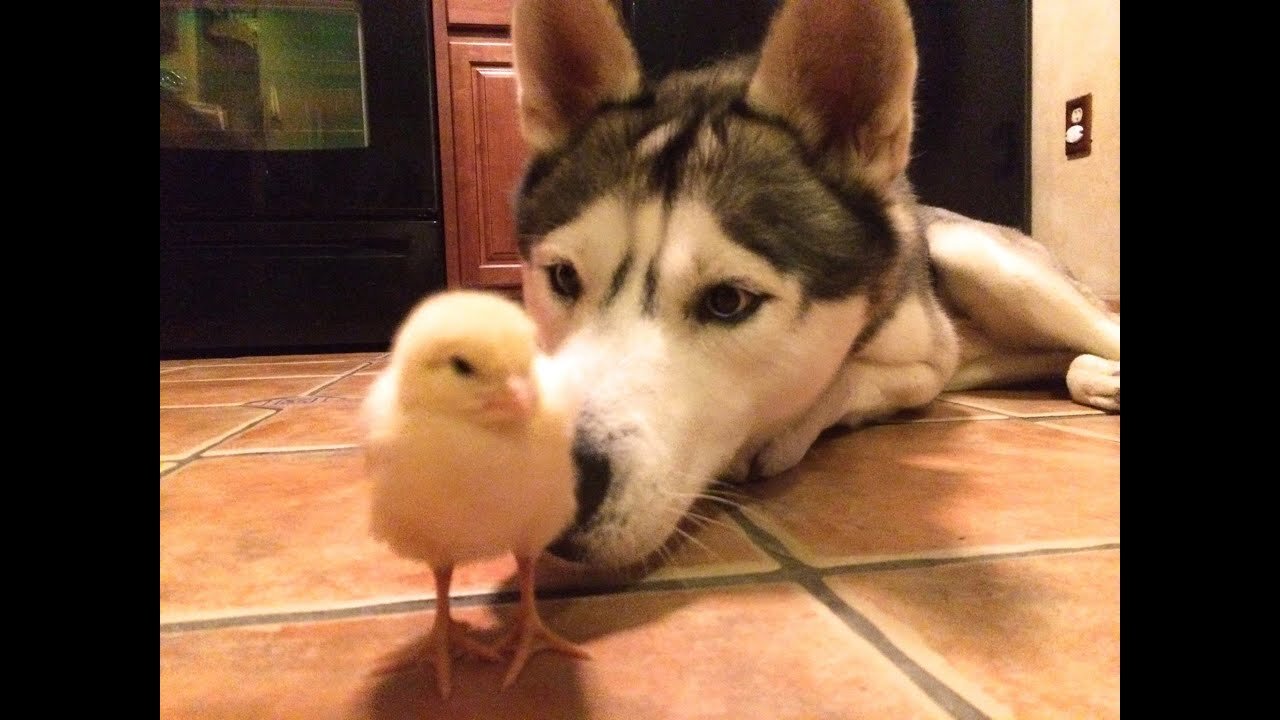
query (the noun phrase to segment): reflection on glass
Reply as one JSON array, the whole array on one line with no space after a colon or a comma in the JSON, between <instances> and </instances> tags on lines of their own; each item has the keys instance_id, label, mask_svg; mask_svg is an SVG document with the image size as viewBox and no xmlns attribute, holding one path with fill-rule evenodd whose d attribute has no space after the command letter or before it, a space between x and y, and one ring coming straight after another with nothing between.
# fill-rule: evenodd
<instances>
[{"instance_id":1,"label":"reflection on glass","mask_svg":"<svg viewBox=\"0 0 1280 720\"><path fill-rule=\"evenodd\" d=\"M160 5L160 146L175 148L258 150L306 150L368 147L368 140L361 22L357 0L161 0Z\"/></svg>"}]
</instances>

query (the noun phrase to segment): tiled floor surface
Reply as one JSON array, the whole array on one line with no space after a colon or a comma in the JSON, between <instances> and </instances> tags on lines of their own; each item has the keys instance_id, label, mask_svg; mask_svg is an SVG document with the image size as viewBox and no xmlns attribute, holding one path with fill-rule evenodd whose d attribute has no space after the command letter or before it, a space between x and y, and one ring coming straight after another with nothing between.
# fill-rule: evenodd
<instances>
[{"instance_id":1,"label":"tiled floor surface","mask_svg":"<svg viewBox=\"0 0 1280 720\"><path fill-rule=\"evenodd\" d=\"M380 676L373 669L423 640L432 616L432 580L426 567L396 557L369 537L355 418L358 403L384 356L377 353L160 362L160 713L162 718L769 718L1106 718L1119 716L1119 418L1074 405L1057 389L950 393L923 412L819 442L799 468L743 489L736 508L710 511L670 562L637 580L587 573L545 557L540 568L540 605L550 625L592 653L586 662L544 652L535 656L512 688L497 692L504 665L462 660L455 667L454 696L445 704L438 699L429 669ZM494 638L514 607L513 560L503 559L459 568L454 579L455 614Z\"/></svg>"}]
</instances>

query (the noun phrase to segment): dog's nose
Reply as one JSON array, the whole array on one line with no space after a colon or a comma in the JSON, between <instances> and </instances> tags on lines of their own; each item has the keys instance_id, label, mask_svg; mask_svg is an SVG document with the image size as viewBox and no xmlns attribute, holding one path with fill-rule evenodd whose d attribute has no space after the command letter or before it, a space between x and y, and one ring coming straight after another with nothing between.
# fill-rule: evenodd
<instances>
[{"instance_id":1,"label":"dog's nose","mask_svg":"<svg viewBox=\"0 0 1280 720\"><path fill-rule=\"evenodd\" d=\"M585 557L585 550L575 538L590 524L606 495L612 478L610 459L592 440L588 434L580 430L575 435L572 453L577 473L576 495L577 511L574 524L547 548L553 554L566 560L579 561Z\"/></svg>"}]
</instances>

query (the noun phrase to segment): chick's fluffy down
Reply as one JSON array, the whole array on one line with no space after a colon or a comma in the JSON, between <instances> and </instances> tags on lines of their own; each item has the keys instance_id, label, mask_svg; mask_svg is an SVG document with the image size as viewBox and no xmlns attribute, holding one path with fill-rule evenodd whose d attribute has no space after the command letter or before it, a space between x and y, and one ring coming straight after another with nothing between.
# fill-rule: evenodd
<instances>
[{"instance_id":1,"label":"chick's fluffy down","mask_svg":"<svg viewBox=\"0 0 1280 720\"><path fill-rule=\"evenodd\" d=\"M404 402L406 377L413 377L399 362L412 355L394 347L390 367L377 379L364 404L366 470L373 481L371 532L400 554L436 565L461 563L513 552L524 557L536 555L569 524L575 511L574 473L570 457L572 400L552 360L534 352L529 375L537 390L535 407L529 416L513 423L486 423L461 412L425 408Z\"/></svg>"}]
</instances>

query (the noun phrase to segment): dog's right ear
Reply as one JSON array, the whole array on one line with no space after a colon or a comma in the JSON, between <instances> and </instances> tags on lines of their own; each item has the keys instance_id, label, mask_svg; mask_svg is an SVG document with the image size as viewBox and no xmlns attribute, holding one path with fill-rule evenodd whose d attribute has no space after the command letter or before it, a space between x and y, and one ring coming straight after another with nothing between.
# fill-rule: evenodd
<instances>
[{"instance_id":1,"label":"dog's right ear","mask_svg":"<svg viewBox=\"0 0 1280 720\"><path fill-rule=\"evenodd\" d=\"M518 0L513 11L512 27L518 100L522 134L535 154L555 150L605 102L629 100L640 92L643 81L638 57L622 26L613 2L606 0Z\"/></svg>"},{"instance_id":2,"label":"dog's right ear","mask_svg":"<svg viewBox=\"0 0 1280 720\"><path fill-rule=\"evenodd\" d=\"M782 118L795 129L812 156L821 160L822 170L842 181L855 180L875 189L888 187L908 166L913 120L912 102L918 62L911 16L905 0L787 0L774 18L762 46L759 65L748 89L747 102L759 111Z\"/></svg>"}]
</instances>

